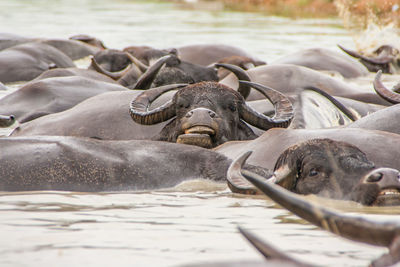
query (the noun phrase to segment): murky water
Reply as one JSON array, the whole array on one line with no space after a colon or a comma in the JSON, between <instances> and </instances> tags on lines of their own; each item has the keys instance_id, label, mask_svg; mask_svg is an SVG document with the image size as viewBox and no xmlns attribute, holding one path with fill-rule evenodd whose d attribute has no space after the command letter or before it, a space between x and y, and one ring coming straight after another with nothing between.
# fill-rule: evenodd
<instances>
[{"instance_id":1,"label":"murky water","mask_svg":"<svg viewBox=\"0 0 400 267\"><path fill-rule=\"evenodd\" d=\"M238 224L251 230L284 251L300 259L325 266L364 266L386 250L341 239L305 223L286 211L275 206L271 201L261 198L234 195L224 186L198 180L167 191L133 193L93 194L64 192L0 193L0 266L175 266L183 264L231 260L262 260L261 256L241 237L237 230ZM148 1L124 1L88 0L84 1L4 0L0 2L0 31L36 37L62 38L81 33L91 34L103 40L109 48L122 48L129 45L149 45L161 48L196 43L223 43L237 45L264 60L269 61L302 48L319 46L335 49L337 43L354 48L352 37L342 26L339 20L293 20L248 13L183 9L172 3L160 3ZM379 214L370 216L380 220L388 218L397 219L400 207L380 209L364 208L352 203L328 202L325 204L350 212ZM354 81L367 87L373 76Z\"/></svg>"}]
</instances>

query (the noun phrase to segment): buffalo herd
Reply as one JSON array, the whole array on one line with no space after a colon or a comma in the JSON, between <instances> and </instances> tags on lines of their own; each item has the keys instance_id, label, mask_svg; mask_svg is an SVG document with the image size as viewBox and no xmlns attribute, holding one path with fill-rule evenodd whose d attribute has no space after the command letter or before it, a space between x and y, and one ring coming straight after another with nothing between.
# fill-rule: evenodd
<instances>
[{"instance_id":1,"label":"buffalo herd","mask_svg":"<svg viewBox=\"0 0 400 267\"><path fill-rule=\"evenodd\" d=\"M285 208L316 225L350 239L390 248L389 252L373 262L372 266L387 266L400 260L400 224L381 225L359 218L349 218L307 202L297 195L312 194L323 197L357 202L367 206L400 206L400 159L399 84L389 89L382 80L382 75L396 74L400 68L400 57L398 49L388 45L377 48L373 55L367 55L339 46L346 53L319 48L305 49L267 63L235 46L215 44L201 44L159 49L147 46L130 46L121 50L108 48L97 37L78 35L65 39L30 38L8 33L0 33L0 90L7 92L0 100L0 126L9 130L0 140L0 191L59 190L93 192L150 190L173 187L186 180L202 178L227 183L233 192L244 194L265 194ZM290 266L309 266L278 251L242 228L242 232L266 257ZM377 71L369 89L361 88L349 80L367 76ZM88 63L86 68L76 66L77 59L85 59ZM11 83L24 82L15 90L10 89Z\"/></svg>"}]
</instances>

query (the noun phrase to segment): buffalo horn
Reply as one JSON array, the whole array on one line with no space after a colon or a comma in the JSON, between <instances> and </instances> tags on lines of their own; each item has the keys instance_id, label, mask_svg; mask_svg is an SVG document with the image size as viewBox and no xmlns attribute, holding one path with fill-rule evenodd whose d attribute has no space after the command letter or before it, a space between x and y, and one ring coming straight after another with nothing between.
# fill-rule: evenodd
<instances>
[{"instance_id":1,"label":"buffalo horn","mask_svg":"<svg viewBox=\"0 0 400 267\"><path fill-rule=\"evenodd\" d=\"M268 260L274 260L293 263L292 264L295 266L302 267L308 267L313 266L302 262L288 256L274 247L256 236L248 231L240 227L238 227L239 232Z\"/></svg>"},{"instance_id":2,"label":"buffalo horn","mask_svg":"<svg viewBox=\"0 0 400 267\"><path fill-rule=\"evenodd\" d=\"M217 63L213 66L220 68L218 67L222 67L230 71L235 74L235 75L238 79L239 80L247 81L251 81L250 77L248 75L245 70L242 69L242 68L235 65L222 63ZM241 83L239 83L238 91L243 97L245 99L249 96L251 88L249 85Z\"/></svg>"},{"instance_id":3,"label":"buffalo horn","mask_svg":"<svg viewBox=\"0 0 400 267\"><path fill-rule=\"evenodd\" d=\"M391 56L384 56L373 58L364 56L356 52L345 48L340 45L338 45L338 47L351 56L365 61L366 62L377 65L382 65L390 63L393 59L395 57Z\"/></svg>"},{"instance_id":4,"label":"buffalo horn","mask_svg":"<svg viewBox=\"0 0 400 267\"><path fill-rule=\"evenodd\" d=\"M318 205L309 201L295 193L289 191L280 186L265 180L265 178L250 171L242 169L241 174L271 199L283 207L300 217L317 226L333 233L352 240L367 243L373 245L389 247L400 234L400 224L395 222L391 223L381 223L356 216L345 215ZM247 155L242 155L238 160L242 162L242 167L246 160L239 159Z\"/></svg>"},{"instance_id":5,"label":"buffalo horn","mask_svg":"<svg viewBox=\"0 0 400 267\"><path fill-rule=\"evenodd\" d=\"M134 89L140 89L145 90L149 89L155 78L160 70L166 62L166 61L172 57L172 55L167 55L160 58L152 65L147 69L145 73L142 74L138 80L133 88Z\"/></svg>"},{"instance_id":6,"label":"buffalo horn","mask_svg":"<svg viewBox=\"0 0 400 267\"><path fill-rule=\"evenodd\" d=\"M148 109L153 101L163 94L169 91L174 90L185 86L188 84L174 84L153 88L141 93L131 102L130 107L130 113L131 117L135 122L146 125L150 125L159 123L167 120L175 116L175 105L171 100L159 107L149 111Z\"/></svg>"},{"instance_id":7,"label":"buffalo horn","mask_svg":"<svg viewBox=\"0 0 400 267\"><path fill-rule=\"evenodd\" d=\"M396 104L400 103L400 95L390 90L384 86L381 80L382 71L380 70L379 70L376 75L373 84L374 88L378 95L379 95L384 99L391 103Z\"/></svg>"},{"instance_id":8,"label":"buffalo horn","mask_svg":"<svg viewBox=\"0 0 400 267\"><path fill-rule=\"evenodd\" d=\"M91 65L96 71L109 77L115 80L117 80L124 76L131 68L132 67L130 63L128 66L127 66L122 70L116 72L112 72L105 69L100 65L98 63L94 57L92 55L91 57Z\"/></svg>"},{"instance_id":9,"label":"buffalo horn","mask_svg":"<svg viewBox=\"0 0 400 267\"><path fill-rule=\"evenodd\" d=\"M274 127L279 127L284 128L288 127L290 123L293 118L294 114L292 105L289 99L283 94L273 89L260 84L244 81L239 81L239 83L244 83L255 89L261 93L271 101L275 108L275 115L271 118L260 113L254 110L244 102L241 106L240 113L241 117L247 122L252 125L263 130L267 130Z\"/></svg>"}]
</instances>

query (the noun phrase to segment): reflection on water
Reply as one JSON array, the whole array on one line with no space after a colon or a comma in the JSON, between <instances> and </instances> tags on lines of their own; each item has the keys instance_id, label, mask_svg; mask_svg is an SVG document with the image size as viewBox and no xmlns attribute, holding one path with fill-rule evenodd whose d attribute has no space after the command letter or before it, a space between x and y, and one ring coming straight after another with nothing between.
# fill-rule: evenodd
<instances>
[{"instance_id":1,"label":"reflection on water","mask_svg":"<svg viewBox=\"0 0 400 267\"><path fill-rule=\"evenodd\" d=\"M196 181L173 189L160 192L93 194L62 192L0 193L0 266L81 266L85 265L110 266L175 266L180 264L229 260L262 260L261 256L238 234L237 224L247 228L286 252L306 261L328 266L366 266L369 261L383 253L385 249L368 246L348 241L318 230L262 197L241 196L230 193L226 186ZM303 48L319 46L337 49L336 44L352 47L352 38L337 20L293 20L248 13L215 11L178 10L174 4L148 1L119 1L95 0L54 1L42 0L34 1L10 0L0 2L0 31L36 37L63 38L80 33L91 34L103 40L108 47L121 48L131 45L149 45L161 48L196 43L223 43L237 45L264 60L269 61ZM368 216L380 219L392 216L384 214L400 214L400 208L363 208L356 204L328 200L325 204L348 212L381 214ZM371 76L354 82L365 87L370 86ZM0 97L20 86L9 85L10 91L0 93Z\"/></svg>"}]
</instances>

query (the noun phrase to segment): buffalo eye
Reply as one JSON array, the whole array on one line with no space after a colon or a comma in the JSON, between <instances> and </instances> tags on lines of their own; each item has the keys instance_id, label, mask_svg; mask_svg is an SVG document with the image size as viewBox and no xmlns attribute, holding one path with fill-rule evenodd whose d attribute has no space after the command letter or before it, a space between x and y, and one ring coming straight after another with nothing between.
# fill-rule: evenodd
<instances>
[{"instance_id":1,"label":"buffalo eye","mask_svg":"<svg viewBox=\"0 0 400 267\"><path fill-rule=\"evenodd\" d=\"M309 171L309 175L310 177L318 175L318 173L317 169L313 168Z\"/></svg>"},{"instance_id":2,"label":"buffalo eye","mask_svg":"<svg viewBox=\"0 0 400 267\"><path fill-rule=\"evenodd\" d=\"M236 110L236 106L234 104L230 104L229 106L228 104L228 108L233 112L237 111Z\"/></svg>"}]
</instances>

